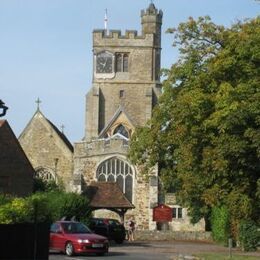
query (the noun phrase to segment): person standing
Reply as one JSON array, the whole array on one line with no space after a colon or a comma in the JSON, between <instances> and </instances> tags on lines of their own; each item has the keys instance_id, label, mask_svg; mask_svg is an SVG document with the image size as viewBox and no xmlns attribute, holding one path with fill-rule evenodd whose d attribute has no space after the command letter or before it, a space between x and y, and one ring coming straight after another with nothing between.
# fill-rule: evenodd
<instances>
[{"instance_id":1,"label":"person standing","mask_svg":"<svg viewBox=\"0 0 260 260\"><path fill-rule=\"evenodd\" d=\"M135 235L134 237L135 227L135 223L133 217L131 217L128 222L128 240L130 241L134 241Z\"/></svg>"}]
</instances>

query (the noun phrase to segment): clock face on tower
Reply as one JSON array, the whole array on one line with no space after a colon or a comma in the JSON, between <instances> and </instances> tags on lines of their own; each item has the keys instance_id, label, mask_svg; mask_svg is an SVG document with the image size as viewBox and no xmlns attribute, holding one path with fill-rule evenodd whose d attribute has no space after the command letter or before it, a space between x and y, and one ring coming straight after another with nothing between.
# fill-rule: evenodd
<instances>
[{"instance_id":1,"label":"clock face on tower","mask_svg":"<svg viewBox=\"0 0 260 260\"><path fill-rule=\"evenodd\" d=\"M112 73L113 71L113 58L111 54L106 52L102 52L97 55L96 62L96 73Z\"/></svg>"},{"instance_id":2,"label":"clock face on tower","mask_svg":"<svg viewBox=\"0 0 260 260\"><path fill-rule=\"evenodd\" d=\"M94 73L96 78L112 78L115 76L114 65L114 54L109 52L110 51L103 51L96 54L95 55L95 60Z\"/></svg>"}]
</instances>

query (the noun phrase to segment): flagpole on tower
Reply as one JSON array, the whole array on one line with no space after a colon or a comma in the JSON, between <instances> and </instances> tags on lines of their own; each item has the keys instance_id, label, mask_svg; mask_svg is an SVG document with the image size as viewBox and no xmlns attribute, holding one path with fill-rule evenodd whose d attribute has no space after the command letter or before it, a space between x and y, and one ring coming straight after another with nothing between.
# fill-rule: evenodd
<instances>
[{"instance_id":1,"label":"flagpole on tower","mask_svg":"<svg viewBox=\"0 0 260 260\"><path fill-rule=\"evenodd\" d=\"M107 36L108 32L108 27L107 29L108 22L107 13L107 9L105 9L105 14L104 23L105 33Z\"/></svg>"}]
</instances>

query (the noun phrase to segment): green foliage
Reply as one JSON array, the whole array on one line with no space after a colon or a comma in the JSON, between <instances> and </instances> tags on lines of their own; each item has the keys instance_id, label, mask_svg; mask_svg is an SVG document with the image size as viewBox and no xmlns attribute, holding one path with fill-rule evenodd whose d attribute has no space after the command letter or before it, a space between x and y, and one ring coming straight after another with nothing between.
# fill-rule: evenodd
<instances>
[{"instance_id":1,"label":"green foliage","mask_svg":"<svg viewBox=\"0 0 260 260\"><path fill-rule=\"evenodd\" d=\"M50 207L49 203L48 194L46 193L35 193L28 197L27 200L30 204L31 206L32 204L33 211L31 215L31 221L44 222L51 222L54 220L52 216L53 213L51 208Z\"/></svg>"},{"instance_id":2,"label":"green foliage","mask_svg":"<svg viewBox=\"0 0 260 260\"><path fill-rule=\"evenodd\" d=\"M223 244L227 245L228 241L228 240L230 237L230 223L229 212L227 208L228 207L222 206L220 207L213 207L211 213L211 217L212 235L214 240Z\"/></svg>"},{"instance_id":3,"label":"green foliage","mask_svg":"<svg viewBox=\"0 0 260 260\"><path fill-rule=\"evenodd\" d=\"M5 200L0 196L0 201L3 201L0 210L0 223L8 224L11 223L34 222L34 221L41 222L52 222L62 218L63 217L72 218L73 216L78 220L85 222L87 222L89 218L91 213L88 204L87 198L79 194L71 193L59 192L55 192L39 192L32 195L26 198L10 198Z\"/></svg>"},{"instance_id":4,"label":"green foliage","mask_svg":"<svg viewBox=\"0 0 260 260\"><path fill-rule=\"evenodd\" d=\"M74 193L63 193L51 192L47 194L48 202L48 203L52 213L52 219L55 220L65 217L70 220L73 217L80 221L85 222L89 219L91 213L88 204L88 200L85 196Z\"/></svg>"},{"instance_id":5,"label":"green foliage","mask_svg":"<svg viewBox=\"0 0 260 260\"><path fill-rule=\"evenodd\" d=\"M32 213L33 209L32 206L26 199L22 198L14 198L13 200L1 206L0 211L0 223L7 224L13 223L30 222L31 220Z\"/></svg>"},{"instance_id":6,"label":"green foliage","mask_svg":"<svg viewBox=\"0 0 260 260\"><path fill-rule=\"evenodd\" d=\"M55 181L47 181L41 178L34 178L34 183L33 192L42 192L59 191L63 191L63 189L62 185L57 185Z\"/></svg>"},{"instance_id":7,"label":"green foliage","mask_svg":"<svg viewBox=\"0 0 260 260\"><path fill-rule=\"evenodd\" d=\"M260 18L239 22L228 28L216 25L207 17L201 17L196 20L191 18L185 23L180 24L177 29L168 29L174 36L174 46L179 46L180 58L170 69L164 71L163 93L156 108L154 109L152 118L145 127L137 129L131 141L130 146L129 158L143 169L143 173L149 175L149 170L152 165L158 164L162 185L165 190L174 188L179 202L184 206L188 207L193 223L210 215L211 208L221 205L226 205L230 210L230 218L231 230L233 237L237 237L238 223L242 218L257 219L260 214L260 183L259 179L260 165L260 101L259 81L260 69Z\"/></svg>"},{"instance_id":8,"label":"green foliage","mask_svg":"<svg viewBox=\"0 0 260 260\"><path fill-rule=\"evenodd\" d=\"M0 194L0 206L1 206L11 201L12 199L12 197L8 195L2 194Z\"/></svg>"},{"instance_id":9,"label":"green foliage","mask_svg":"<svg viewBox=\"0 0 260 260\"><path fill-rule=\"evenodd\" d=\"M244 251L256 251L260 241L260 234L259 227L257 227L256 223L250 220L243 220L245 221L241 221L239 228L239 240L241 244L241 246Z\"/></svg>"}]
</instances>

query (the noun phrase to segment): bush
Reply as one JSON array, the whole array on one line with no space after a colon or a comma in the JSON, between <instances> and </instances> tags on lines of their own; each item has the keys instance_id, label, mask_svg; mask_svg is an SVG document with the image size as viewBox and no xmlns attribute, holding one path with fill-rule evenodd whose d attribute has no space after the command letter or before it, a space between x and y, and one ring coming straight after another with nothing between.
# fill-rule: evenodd
<instances>
[{"instance_id":1,"label":"bush","mask_svg":"<svg viewBox=\"0 0 260 260\"><path fill-rule=\"evenodd\" d=\"M69 220L73 217L82 222L87 222L90 217L91 213L91 212L88 206L88 199L84 196L73 193L67 193L63 200L63 202L62 206L60 210L60 216L66 216Z\"/></svg>"},{"instance_id":2,"label":"bush","mask_svg":"<svg viewBox=\"0 0 260 260\"><path fill-rule=\"evenodd\" d=\"M0 211L0 223L6 224L19 223L26 222L30 222L31 220L32 213L33 209L26 199L22 198L14 198L13 200L1 206Z\"/></svg>"},{"instance_id":3,"label":"bush","mask_svg":"<svg viewBox=\"0 0 260 260\"><path fill-rule=\"evenodd\" d=\"M241 246L244 251L256 251L257 249L258 244L260 240L260 232L255 222L250 220L243 220L245 221L241 221L239 228L239 238Z\"/></svg>"},{"instance_id":4,"label":"bush","mask_svg":"<svg viewBox=\"0 0 260 260\"><path fill-rule=\"evenodd\" d=\"M55 181L47 181L40 178L34 178L33 190L34 194L36 192L44 192L59 191L63 191L63 189L62 184L58 185L57 185Z\"/></svg>"},{"instance_id":5,"label":"bush","mask_svg":"<svg viewBox=\"0 0 260 260\"><path fill-rule=\"evenodd\" d=\"M13 199L10 195L0 194L0 206L2 206L7 203L11 201Z\"/></svg>"},{"instance_id":6,"label":"bush","mask_svg":"<svg viewBox=\"0 0 260 260\"><path fill-rule=\"evenodd\" d=\"M31 217L31 221L44 222L51 222L53 221L52 216L52 212L50 207L49 206L48 198L47 193L36 193L27 198L27 199L29 203L33 209Z\"/></svg>"},{"instance_id":7,"label":"bush","mask_svg":"<svg viewBox=\"0 0 260 260\"><path fill-rule=\"evenodd\" d=\"M28 222L53 222L64 217L70 220L73 216L77 220L87 223L89 219L91 213L88 204L88 199L81 195L73 193L69 193L53 191L51 192L39 192L32 195L26 198L5 198L2 196L0 196L0 223L4 224L8 224Z\"/></svg>"},{"instance_id":8,"label":"bush","mask_svg":"<svg viewBox=\"0 0 260 260\"><path fill-rule=\"evenodd\" d=\"M212 210L211 215L211 219L212 235L214 240L223 244L227 245L228 239L230 236L230 228L229 213L227 208L225 207L227 206L223 206L219 207L213 207Z\"/></svg>"},{"instance_id":9,"label":"bush","mask_svg":"<svg viewBox=\"0 0 260 260\"><path fill-rule=\"evenodd\" d=\"M48 194L47 192L47 197L49 204L49 206L52 212L52 217L53 221L60 219L63 217L66 217L66 219L70 219L75 216L75 219L83 222L87 222L90 217L91 213L89 207L89 203L88 199L84 196L75 193L53 192L49 192Z\"/></svg>"}]
</instances>

